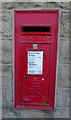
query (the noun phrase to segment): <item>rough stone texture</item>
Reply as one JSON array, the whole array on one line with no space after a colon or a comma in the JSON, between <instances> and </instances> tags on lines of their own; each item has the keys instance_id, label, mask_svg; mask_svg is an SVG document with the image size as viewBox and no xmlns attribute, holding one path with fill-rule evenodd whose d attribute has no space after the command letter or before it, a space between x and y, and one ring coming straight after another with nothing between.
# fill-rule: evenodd
<instances>
[{"instance_id":1,"label":"rough stone texture","mask_svg":"<svg viewBox=\"0 0 71 120\"><path fill-rule=\"evenodd\" d=\"M1 25L1 19L0 21L0 36L3 35L3 41L2 39L3 44L2 51L0 49L0 55L3 51L2 61L0 58L0 63L3 62L3 73L2 77L3 81L3 91L2 89L3 100L2 105L3 103L3 118L68 118L69 116L69 109L68 111L69 103L69 91L71 91L66 89L70 87L71 87L71 84L69 87L69 65L68 65L71 59L71 56L69 56L69 45L70 45L68 37L69 37L69 3L67 2L8 2L4 3L3 1L3 8L2 21L2 26ZM53 111L29 110L18 110L14 108L14 100L13 102L14 97L13 82L14 84L13 77L13 69L11 65L12 65L13 55L13 46L12 44L13 40L9 38L13 37L13 20L12 11L15 9L20 9L29 8L27 9L33 8L37 8L35 9L42 8L55 8L57 7L61 10L60 23L60 28L59 45L59 55L58 76L57 81L58 87L57 85L56 100L56 109ZM58 108L60 108L61 109L59 111ZM0 47L1 49L1 45L0 43ZM61 110L62 107L63 110ZM71 99L71 94L70 97ZM1 30L1 26L2 28ZM0 70L1 72L1 68ZM4 108L5 107L7 108Z\"/></svg>"},{"instance_id":2,"label":"rough stone texture","mask_svg":"<svg viewBox=\"0 0 71 120\"><path fill-rule=\"evenodd\" d=\"M2 85L2 65L0 65L0 88Z\"/></svg>"},{"instance_id":3,"label":"rough stone texture","mask_svg":"<svg viewBox=\"0 0 71 120\"><path fill-rule=\"evenodd\" d=\"M51 112L50 110L50 112L48 111L32 110L28 111L30 110L18 110L11 108L3 108L2 117L3 118L69 118L69 110L56 110ZM51 114L50 115L50 113L51 113Z\"/></svg>"},{"instance_id":4,"label":"rough stone texture","mask_svg":"<svg viewBox=\"0 0 71 120\"><path fill-rule=\"evenodd\" d=\"M2 106L2 88L0 88L0 109Z\"/></svg>"},{"instance_id":5,"label":"rough stone texture","mask_svg":"<svg viewBox=\"0 0 71 120\"><path fill-rule=\"evenodd\" d=\"M65 101L65 91L61 90L57 90L56 101L56 105L57 107L61 106L64 107L65 103L66 102L62 100L64 99Z\"/></svg>"},{"instance_id":6,"label":"rough stone texture","mask_svg":"<svg viewBox=\"0 0 71 120\"><path fill-rule=\"evenodd\" d=\"M69 104L69 92L71 92L71 91L67 90L65 94L66 99L65 102L65 106L67 107L71 106Z\"/></svg>"},{"instance_id":7,"label":"rough stone texture","mask_svg":"<svg viewBox=\"0 0 71 120\"><path fill-rule=\"evenodd\" d=\"M69 12L61 12L60 25L60 36L63 37L67 37L65 38L69 37Z\"/></svg>"},{"instance_id":8,"label":"rough stone texture","mask_svg":"<svg viewBox=\"0 0 71 120\"><path fill-rule=\"evenodd\" d=\"M2 21L3 26L2 24L3 30L3 34L1 34L5 37L10 37L12 34L12 30L11 21L10 20L8 21Z\"/></svg>"},{"instance_id":9,"label":"rough stone texture","mask_svg":"<svg viewBox=\"0 0 71 120\"><path fill-rule=\"evenodd\" d=\"M0 108L0 119L2 119L2 108Z\"/></svg>"},{"instance_id":10,"label":"rough stone texture","mask_svg":"<svg viewBox=\"0 0 71 120\"><path fill-rule=\"evenodd\" d=\"M6 108L2 110L2 118L17 118L17 115L14 113L15 112L9 109L6 109Z\"/></svg>"},{"instance_id":11,"label":"rough stone texture","mask_svg":"<svg viewBox=\"0 0 71 120\"><path fill-rule=\"evenodd\" d=\"M48 5L48 7L52 8L53 7L58 7L63 9L67 9L68 11L69 7L69 3L67 2L49 2Z\"/></svg>"},{"instance_id":12,"label":"rough stone texture","mask_svg":"<svg viewBox=\"0 0 71 120\"><path fill-rule=\"evenodd\" d=\"M6 11L2 13L2 19L3 21L7 21L12 20L12 14L13 13L9 12Z\"/></svg>"},{"instance_id":13,"label":"rough stone texture","mask_svg":"<svg viewBox=\"0 0 71 120\"><path fill-rule=\"evenodd\" d=\"M35 110L29 110L31 111L27 110L22 110L20 111L21 117L22 118L49 118L49 112L45 111ZM27 113L27 114L26 115L26 113Z\"/></svg>"},{"instance_id":14,"label":"rough stone texture","mask_svg":"<svg viewBox=\"0 0 71 120\"><path fill-rule=\"evenodd\" d=\"M2 62L5 64L11 64L12 62L12 41L10 40L3 40L2 43Z\"/></svg>"},{"instance_id":15,"label":"rough stone texture","mask_svg":"<svg viewBox=\"0 0 71 120\"><path fill-rule=\"evenodd\" d=\"M69 23L67 22L64 24L60 24L60 36L63 37L64 37L68 38L69 36Z\"/></svg>"},{"instance_id":16,"label":"rough stone texture","mask_svg":"<svg viewBox=\"0 0 71 120\"><path fill-rule=\"evenodd\" d=\"M12 13L10 12L3 12L2 15L2 28L3 32L2 36L4 37L8 37L12 36Z\"/></svg>"},{"instance_id":17,"label":"rough stone texture","mask_svg":"<svg viewBox=\"0 0 71 120\"><path fill-rule=\"evenodd\" d=\"M9 108L14 106L14 104L13 99L14 99L13 95L13 91L12 90L14 89L10 88L6 88L6 104L8 108L9 106Z\"/></svg>"},{"instance_id":18,"label":"rough stone texture","mask_svg":"<svg viewBox=\"0 0 71 120\"><path fill-rule=\"evenodd\" d=\"M13 83L12 78L11 68L12 69L10 66L3 66L2 69L2 74L3 72L2 77L2 85L5 87L11 87L12 81Z\"/></svg>"},{"instance_id":19,"label":"rough stone texture","mask_svg":"<svg viewBox=\"0 0 71 120\"><path fill-rule=\"evenodd\" d=\"M69 118L69 110L58 110L60 111L56 110L53 115L53 118Z\"/></svg>"},{"instance_id":20,"label":"rough stone texture","mask_svg":"<svg viewBox=\"0 0 71 120\"><path fill-rule=\"evenodd\" d=\"M56 102L56 106L58 107L62 106L60 107L69 107L69 92L71 92L71 89L70 91L65 89L57 89Z\"/></svg>"},{"instance_id":21,"label":"rough stone texture","mask_svg":"<svg viewBox=\"0 0 71 120\"><path fill-rule=\"evenodd\" d=\"M69 39L61 39L60 42L60 53L59 60L61 64L69 64L69 59L71 59L69 56Z\"/></svg>"},{"instance_id":22,"label":"rough stone texture","mask_svg":"<svg viewBox=\"0 0 71 120\"><path fill-rule=\"evenodd\" d=\"M2 40L0 40L0 64L2 64Z\"/></svg>"},{"instance_id":23,"label":"rough stone texture","mask_svg":"<svg viewBox=\"0 0 71 120\"><path fill-rule=\"evenodd\" d=\"M59 82L58 80L59 84L58 82L58 87L63 88L68 88L69 86L69 65L65 66L67 65L59 65L59 71L58 76Z\"/></svg>"}]
</instances>

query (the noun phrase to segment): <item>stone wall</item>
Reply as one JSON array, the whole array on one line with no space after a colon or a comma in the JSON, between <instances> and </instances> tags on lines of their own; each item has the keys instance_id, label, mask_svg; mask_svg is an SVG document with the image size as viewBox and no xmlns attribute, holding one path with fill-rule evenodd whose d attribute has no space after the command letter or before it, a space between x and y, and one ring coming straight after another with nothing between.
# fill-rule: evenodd
<instances>
[{"instance_id":1,"label":"stone wall","mask_svg":"<svg viewBox=\"0 0 71 120\"><path fill-rule=\"evenodd\" d=\"M0 29L0 34L2 33L2 62L0 59L0 64L3 63L3 67L2 72L3 70L2 79L2 91L3 101L2 99L3 110L2 114L3 118L53 118L68 118L69 116L69 91L71 90L69 87L69 60L71 60L71 56L69 56L69 3L67 2L3 2L2 5L2 31ZM13 35L13 11L17 9L27 9L25 8L31 9L29 8L34 8L39 9L39 8L43 9L43 8L47 9L48 7L50 9L55 8L53 9L58 8L60 11L60 18L59 16L60 21L59 30L60 28L59 35L59 46L58 55L59 55L58 59L58 63L57 80L56 96L55 105L55 110L53 111L32 110L19 110L14 108L14 92L13 85L14 87L13 72Z\"/></svg>"}]
</instances>

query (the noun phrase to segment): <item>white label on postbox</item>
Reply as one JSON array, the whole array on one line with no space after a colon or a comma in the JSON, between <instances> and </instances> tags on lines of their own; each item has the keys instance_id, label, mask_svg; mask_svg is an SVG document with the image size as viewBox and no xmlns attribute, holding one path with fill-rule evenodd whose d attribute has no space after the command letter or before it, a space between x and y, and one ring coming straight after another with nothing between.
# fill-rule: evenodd
<instances>
[{"instance_id":1,"label":"white label on postbox","mask_svg":"<svg viewBox=\"0 0 71 120\"><path fill-rule=\"evenodd\" d=\"M43 51L28 51L28 74L42 74L43 68Z\"/></svg>"}]
</instances>

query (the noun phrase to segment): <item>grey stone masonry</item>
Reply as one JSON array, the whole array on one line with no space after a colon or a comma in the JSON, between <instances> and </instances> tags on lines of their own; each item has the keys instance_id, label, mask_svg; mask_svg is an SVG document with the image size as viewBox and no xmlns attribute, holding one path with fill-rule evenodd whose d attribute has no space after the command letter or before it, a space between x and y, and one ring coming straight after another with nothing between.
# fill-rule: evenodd
<instances>
[{"instance_id":1,"label":"grey stone masonry","mask_svg":"<svg viewBox=\"0 0 71 120\"><path fill-rule=\"evenodd\" d=\"M69 47L70 43L69 38L69 2L3 2L2 5L2 31L1 28L1 24L0 25L0 37L2 33L2 40L1 38L2 46L2 51L0 51L0 54L2 54L2 61L0 57L0 65L2 65L2 107L3 105L2 116L4 118L69 118L69 106L71 107L69 103L69 95L71 99L71 95L68 93L71 93L71 86L69 83L69 64L71 60L71 56L69 54ZM56 78L57 80L55 100L55 110L53 111L34 110L23 110L15 109L14 106L14 92L15 94L14 87L14 74L13 76L14 71L14 67L13 62L14 58L13 51L14 47L13 45L14 41L13 37L14 38L13 34L14 30L13 25L14 25L13 21L14 17L13 19L14 10L18 9L22 10L27 9L55 9L58 8L60 12L59 22L60 20L59 27L59 35L58 54L58 59L57 64L58 62L57 78ZM1 22L1 20L0 18L0 24ZM1 84L0 82L0 86L1 88ZM1 16L1 12L0 14ZM1 68L0 70L1 72Z\"/></svg>"}]
</instances>

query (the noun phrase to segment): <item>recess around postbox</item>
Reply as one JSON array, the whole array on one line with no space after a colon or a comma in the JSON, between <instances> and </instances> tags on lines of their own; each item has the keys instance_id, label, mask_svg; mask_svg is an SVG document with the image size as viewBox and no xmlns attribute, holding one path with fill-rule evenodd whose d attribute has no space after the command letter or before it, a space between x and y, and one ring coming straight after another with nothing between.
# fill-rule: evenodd
<instances>
[{"instance_id":1,"label":"recess around postbox","mask_svg":"<svg viewBox=\"0 0 71 120\"><path fill-rule=\"evenodd\" d=\"M54 108L55 89L56 82L56 68L57 54L57 50L58 32L59 12L59 10L16 10L14 13L14 33L15 31L14 38L14 49L15 55L14 53L15 78L15 101L15 108L22 109L36 109L49 110L53 110Z\"/></svg>"}]
</instances>

